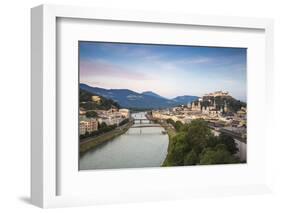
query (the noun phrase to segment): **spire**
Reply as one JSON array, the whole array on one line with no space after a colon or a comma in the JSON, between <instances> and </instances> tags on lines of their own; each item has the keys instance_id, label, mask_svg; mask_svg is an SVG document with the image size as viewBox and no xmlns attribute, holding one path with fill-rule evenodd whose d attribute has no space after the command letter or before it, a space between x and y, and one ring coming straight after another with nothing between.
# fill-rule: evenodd
<instances>
[{"instance_id":1,"label":"spire","mask_svg":"<svg viewBox=\"0 0 281 213\"><path fill-rule=\"evenodd\" d=\"M227 110L227 105L225 100L224 103L224 112L227 112L228 108Z\"/></svg>"}]
</instances>

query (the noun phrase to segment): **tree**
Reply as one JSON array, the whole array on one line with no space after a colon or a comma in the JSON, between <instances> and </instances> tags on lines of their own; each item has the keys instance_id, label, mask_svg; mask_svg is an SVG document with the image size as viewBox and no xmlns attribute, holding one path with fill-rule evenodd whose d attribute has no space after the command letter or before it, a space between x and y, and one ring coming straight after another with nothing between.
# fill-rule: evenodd
<instances>
[{"instance_id":1,"label":"tree","mask_svg":"<svg viewBox=\"0 0 281 213\"><path fill-rule=\"evenodd\" d=\"M207 147L214 148L218 143L219 145L219 141L218 137L217 137L213 135L211 135L208 140L207 143Z\"/></svg>"},{"instance_id":2,"label":"tree","mask_svg":"<svg viewBox=\"0 0 281 213\"><path fill-rule=\"evenodd\" d=\"M193 120L189 125L187 132L186 140L190 142L195 152L199 155L205 147L207 147L208 142L210 138L212 135L212 133L207 124L207 122L202 119L195 119L197 120Z\"/></svg>"},{"instance_id":3,"label":"tree","mask_svg":"<svg viewBox=\"0 0 281 213\"><path fill-rule=\"evenodd\" d=\"M104 122L98 124L98 129L105 129L107 126L108 125Z\"/></svg>"},{"instance_id":4,"label":"tree","mask_svg":"<svg viewBox=\"0 0 281 213\"><path fill-rule=\"evenodd\" d=\"M231 136L224 134L226 133L221 133L218 138L219 141L217 142L225 145L227 150L232 154L233 154L237 153L239 149L238 150L237 145L234 140Z\"/></svg>"},{"instance_id":5,"label":"tree","mask_svg":"<svg viewBox=\"0 0 281 213\"><path fill-rule=\"evenodd\" d=\"M224 164L237 163L240 161L235 157L227 150L225 145L221 144L219 144L214 148L208 148L202 152L202 154L200 159L200 163L201 165L220 164Z\"/></svg>"},{"instance_id":6,"label":"tree","mask_svg":"<svg viewBox=\"0 0 281 213\"><path fill-rule=\"evenodd\" d=\"M82 107L86 110L94 110L98 109L103 110L108 110L112 108L117 108L119 109L120 107L118 103L111 99L108 99L102 96L100 96L94 93L84 90L80 88L79 93L79 106ZM100 103L93 102L92 100L92 96L99 96L100 98Z\"/></svg>"},{"instance_id":7,"label":"tree","mask_svg":"<svg viewBox=\"0 0 281 213\"><path fill-rule=\"evenodd\" d=\"M189 127L189 125L187 124L183 124L180 130L180 131L187 132Z\"/></svg>"},{"instance_id":8,"label":"tree","mask_svg":"<svg viewBox=\"0 0 281 213\"><path fill-rule=\"evenodd\" d=\"M86 117L90 118L94 118L97 117L97 113L94 111L87 111L86 113Z\"/></svg>"},{"instance_id":9,"label":"tree","mask_svg":"<svg viewBox=\"0 0 281 213\"><path fill-rule=\"evenodd\" d=\"M86 136L84 137L88 137L90 134L87 130L84 135Z\"/></svg>"},{"instance_id":10,"label":"tree","mask_svg":"<svg viewBox=\"0 0 281 213\"><path fill-rule=\"evenodd\" d=\"M177 166L179 166L183 165L184 154L185 148L185 133L182 132L171 138L172 141L171 146L169 149L168 156L167 154L167 159L170 165Z\"/></svg>"},{"instance_id":11,"label":"tree","mask_svg":"<svg viewBox=\"0 0 281 213\"><path fill-rule=\"evenodd\" d=\"M184 161L184 165L195 165L198 163L198 159L199 160L197 155L195 151L193 150L191 150L185 157Z\"/></svg>"},{"instance_id":12,"label":"tree","mask_svg":"<svg viewBox=\"0 0 281 213\"><path fill-rule=\"evenodd\" d=\"M176 131L180 131L182 126L183 126L182 122L180 121L176 121L174 126L176 130Z\"/></svg>"},{"instance_id":13,"label":"tree","mask_svg":"<svg viewBox=\"0 0 281 213\"><path fill-rule=\"evenodd\" d=\"M237 151L236 143L233 138L227 135L222 134L218 137L213 134L208 126L208 123L202 119L197 119L192 121L188 124L181 124L177 122L175 124L178 130L175 136L172 137L169 147L167 157L164 164L170 166L196 165L199 164L218 164L237 163L240 161L234 155Z\"/></svg>"},{"instance_id":14,"label":"tree","mask_svg":"<svg viewBox=\"0 0 281 213\"><path fill-rule=\"evenodd\" d=\"M170 117L169 120L168 118L166 122L172 125L172 126L176 126L175 125L174 119L173 121Z\"/></svg>"}]
</instances>

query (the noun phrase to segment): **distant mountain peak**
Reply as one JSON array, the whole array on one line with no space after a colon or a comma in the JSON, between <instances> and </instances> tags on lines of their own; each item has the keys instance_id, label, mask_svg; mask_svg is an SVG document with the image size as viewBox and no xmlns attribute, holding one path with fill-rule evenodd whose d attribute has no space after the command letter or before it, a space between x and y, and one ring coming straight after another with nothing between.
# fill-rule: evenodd
<instances>
[{"instance_id":1,"label":"distant mountain peak","mask_svg":"<svg viewBox=\"0 0 281 213\"><path fill-rule=\"evenodd\" d=\"M150 96L155 97L166 99L168 99L164 97L157 94L157 93L150 91L144 91L146 92L142 92L141 94Z\"/></svg>"},{"instance_id":2,"label":"distant mountain peak","mask_svg":"<svg viewBox=\"0 0 281 213\"><path fill-rule=\"evenodd\" d=\"M183 96L178 96L172 99L184 99L188 97L196 97L198 96L185 95L181 95Z\"/></svg>"},{"instance_id":3,"label":"distant mountain peak","mask_svg":"<svg viewBox=\"0 0 281 213\"><path fill-rule=\"evenodd\" d=\"M173 101L183 103L191 103L191 102L196 100L200 97L197 96L185 95L181 96L178 96L172 99Z\"/></svg>"},{"instance_id":4,"label":"distant mountain peak","mask_svg":"<svg viewBox=\"0 0 281 213\"><path fill-rule=\"evenodd\" d=\"M176 106L180 104L186 104L198 99L198 97L196 96L180 96L176 98L172 99L169 99L161 96L151 91L147 91L140 93L127 89L107 89L96 87L92 87L86 84L81 83L80 88L87 91L104 97L104 98L111 99L117 102L121 107L147 109L152 108L150 109L165 108L172 107ZM179 97L183 97L184 98L179 98Z\"/></svg>"}]
</instances>

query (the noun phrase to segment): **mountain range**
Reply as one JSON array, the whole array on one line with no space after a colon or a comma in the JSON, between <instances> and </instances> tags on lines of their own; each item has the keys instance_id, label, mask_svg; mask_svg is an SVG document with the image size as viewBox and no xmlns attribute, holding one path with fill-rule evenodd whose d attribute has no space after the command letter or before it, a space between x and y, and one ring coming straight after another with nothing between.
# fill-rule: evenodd
<instances>
[{"instance_id":1,"label":"mountain range","mask_svg":"<svg viewBox=\"0 0 281 213\"><path fill-rule=\"evenodd\" d=\"M121 107L128 108L143 109L147 109L154 108L152 109L163 108L172 107L177 106L183 104L187 104L198 99L200 97L196 96L186 95L177 97L172 99L165 98L151 91L148 91L140 93L127 89L107 89L96 87L92 87L86 84L80 83L80 89L84 90L91 93L101 96L105 98L115 100Z\"/></svg>"}]
</instances>

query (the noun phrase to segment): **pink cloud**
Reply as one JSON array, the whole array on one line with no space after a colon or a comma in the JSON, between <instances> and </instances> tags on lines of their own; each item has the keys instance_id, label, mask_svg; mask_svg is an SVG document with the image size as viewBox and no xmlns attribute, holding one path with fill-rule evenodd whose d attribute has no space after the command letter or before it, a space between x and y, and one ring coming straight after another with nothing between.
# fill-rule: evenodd
<instances>
[{"instance_id":1,"label":"pink cloud","mask_svg":"<svg viewBox=\"0 0 281 213\"><path fill-rule=\"evenodd\" d=\"M129 70L126 68L116 65L115 65L103 60L95 60L89 61L81 60L80 63L80 76L86 77L97 76L105 76L118 78L122 78L134 80L147 80L150 78L146 74L138 72L133 70Z\"/></svg>"}]
</instances>

